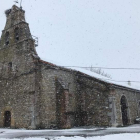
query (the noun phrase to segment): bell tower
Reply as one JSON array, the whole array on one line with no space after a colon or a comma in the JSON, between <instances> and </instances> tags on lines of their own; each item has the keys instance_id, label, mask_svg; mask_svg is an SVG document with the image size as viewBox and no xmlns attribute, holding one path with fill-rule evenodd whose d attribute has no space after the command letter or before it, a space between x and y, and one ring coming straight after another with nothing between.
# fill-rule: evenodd
<instances>
[{"instance_id":1,"label":"bell tower","mask_svg":"<svg viewBox=\"0 0 140 140\"><path fill-rule=\"evenodd\" d=\"M6 17L7 18L5 26L0 39L0 95L0 111L1 109L0 118L0 127L24 128L35 128L36 122L38 115L36 110L38 109L36 103L39 99L38 98L39 85L37 80L38 76L39 62L39 58L35 50L36 44L35 40L32 36L30 32L29 26L25 19L25 11L21 8L14 5L11 9L5 11Z\"/></svg>"},{"instance_id":2,"label":"bell tower","mask_svg":"<svg viewBox=\"0 0 140 140\"><path fill-rule=\"evenodd\" d=\"M35 47L37 46L36 41L31 34L30 31L28 23L25 20L25 12L22 8L16 7L18 6L13 5L11 9L6 10L5 12L7 19L5 27L3 31L2 30L2 34L0 42L0 76L4 76L7 77L7 76L16 74L17 75L21 75L22 73L26 73L30 71L35 68L34 62L39 59L39 58L36 52Z\"/></svg>"}]
</instances>

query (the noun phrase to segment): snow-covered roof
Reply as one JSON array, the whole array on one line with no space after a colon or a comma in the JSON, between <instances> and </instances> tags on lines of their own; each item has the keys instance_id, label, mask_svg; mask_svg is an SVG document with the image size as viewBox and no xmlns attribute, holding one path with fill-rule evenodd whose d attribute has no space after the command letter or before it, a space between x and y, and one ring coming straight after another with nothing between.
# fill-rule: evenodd
<instances>
[{"instance_id":1,"label":"snow-covered roof","mask_svg":"<svg viewBox=\"0 0 140 140\"><path fill-rule=\"evenodd\" d=\"M131 84L127 84L129 83L127 82L116 81L110 78L108 78L99 74L96 73L89 70L84 69L84 68L70 67L70 69L77 71L78 71L85 74L100 80L108 83L116 85L125 87L137 90L140 90L140 83L134 83L132 82Z\"/></svg>"},{"instance_id":2,"label":"snow-covered roof","mask_svg":"<svg viewBox=\"0 0 140 140\"><path fill-rule=\"evenodd\" d=\"M77 71L90 76L104 82L118 86L123 87L129 88L135 90L140 90L140 83L131 82L131 84L127 84L129 83L127 82L116 81L110 78L108 78L99 74L96 73L89 70L83 69L85 68L73 67L64 67L56 65L52 63L46 61L40 60L40 62L44 62L43 63L51 65L51 66L64 68L68 70L68 69L71 70Z\"/></svg>"}]
</instances>

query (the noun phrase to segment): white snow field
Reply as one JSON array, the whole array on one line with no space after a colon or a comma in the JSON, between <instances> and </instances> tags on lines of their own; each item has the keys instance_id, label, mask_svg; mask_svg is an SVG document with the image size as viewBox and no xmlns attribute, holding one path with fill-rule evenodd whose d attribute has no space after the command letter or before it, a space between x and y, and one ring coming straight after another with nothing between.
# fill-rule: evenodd
<instances>
[{"instance_id":1,"label":"white snow field","mask_svg":"<svg viewBox=\"0 0 140 140\"><path fill-rule=\"evenodd\" d=\"M16 129L0 129L0 140L12 140L10 139L17 140L113 140L140 140L140 124L136 124L138 125L133 125L126 127L111 127L107 128L99 127L86 127L61 130L50 130L52 129L44 130L34 130Z\"/></svg>"},{"instance_id":2,"label":"white snow field","mask_svg":"<svg viewBox=\"0 0 140 140\"><path fill-rule=\"evenodd\" d=\"M40 138L42 137L38 138L25 138L13 139L16 140L140 140L140 134L136 133L131 133L133 134L118 134L103 136L89 137L86 138L77 136L71 137L64 137L64 136L52 138ZM7 139L1 138L0 140L10 140L12 139Z\"/></svg>"}]
</instances>

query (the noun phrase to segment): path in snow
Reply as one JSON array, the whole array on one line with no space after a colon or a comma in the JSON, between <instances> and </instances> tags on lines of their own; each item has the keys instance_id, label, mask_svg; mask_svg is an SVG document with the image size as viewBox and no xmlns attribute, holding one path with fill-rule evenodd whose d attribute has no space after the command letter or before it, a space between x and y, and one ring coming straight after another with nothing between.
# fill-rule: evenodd
<instances>
[{"instance_id":1,"label":"path in snow","mask_svg":"<svg viewBox=\"0 0 140 140\"><path fill-rule=\"evenodd\" d=\"M49 138L55 137L59 137L64 136L73 138L75 136L84 137L101 136L109 135L113 134L128 133L140 133L140 125L133 125L128 127L112 128L94 128L86 129L82 128L62 130L29 130L11 129L0 129L0 138L26 138L33 137L46 138L51 137Z\"/></svg>"}]
</instances>

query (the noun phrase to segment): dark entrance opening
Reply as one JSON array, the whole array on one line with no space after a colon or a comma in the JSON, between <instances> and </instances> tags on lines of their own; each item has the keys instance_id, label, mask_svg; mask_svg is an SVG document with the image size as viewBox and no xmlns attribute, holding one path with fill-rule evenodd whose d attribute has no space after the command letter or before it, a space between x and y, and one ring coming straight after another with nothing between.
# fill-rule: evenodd
<instances>
[{"instance_id":1,"label":"dark entrance opening","mask_svg":"<svg viewBox=\"0 0 140 140\"><path fill-rule=\"evenodd\" d=\"M76 118L75 122L76 120L76 126L83 126L87 125L87 117L88 119L87 112L85 111L79 111L81 112L77 112L75 118Z\"/></svg>"},{"instance_id":2,"label":"dark entrance opening","mask_svg":"<svg viewBox=\"0 0 140 140\"><path fill-rule=\"evenodd\" d=\"M122 96L121 101L121 107L122 117L122 121L124 126L127 125L128 125L128 110L127 101L125 96Z\"/></svg>"},{"instance_id":3,"label":"dark entrance opening","mask_svg":"<svg viewBox=\"0 0 140 140\"><path fill-rule=\"evenodd\" d=\"M4 127L10 127L11 125L11 112L9 111L5 111L4 118L5 116L4 123Z\"/></svg>"}]
</instances>

